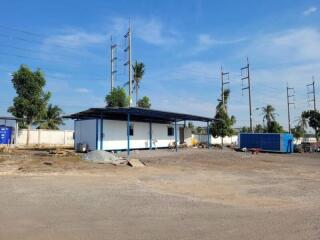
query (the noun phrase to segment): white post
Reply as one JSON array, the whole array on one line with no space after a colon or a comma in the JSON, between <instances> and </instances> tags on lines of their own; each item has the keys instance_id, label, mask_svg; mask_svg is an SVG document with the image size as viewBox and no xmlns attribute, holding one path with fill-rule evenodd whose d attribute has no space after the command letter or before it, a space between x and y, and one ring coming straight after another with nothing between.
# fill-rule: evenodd
<instances>
[{"instance_id":1,"label":"white post","mask_svg":"<svg viewBox=\"0 0 320 240\"><path fill-rule=\"evenodd\" d=\"M41 142L41 129L38 129L38 143L40 146Z\"/></svg>"}]
</instances>

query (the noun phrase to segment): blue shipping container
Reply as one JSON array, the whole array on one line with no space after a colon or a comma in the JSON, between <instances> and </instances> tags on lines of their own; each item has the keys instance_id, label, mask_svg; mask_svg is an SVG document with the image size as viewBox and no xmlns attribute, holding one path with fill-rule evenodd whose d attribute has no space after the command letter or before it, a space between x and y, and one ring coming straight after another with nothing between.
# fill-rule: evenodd
<instances>
[{"instance_id":1,"label":"blue shipping container","mask_svg":"<svg viewBox=\"0 0 320 240\"><path fill-rule=\"evenodd\" d=\"M0 126L0 144L10 144L11 142L12 128L7 126L1 125Z\"/></svg>"},{"instance_id":2,"label":"blue shipping container","mask_svg":"<svg viewBox=\"0 0 320 240\"><path fill-rule=\"evenodd\" d=\"M240 133L239 136L239 147L242 148L259 148L263 151L268 152L291 153L293 152L293 136L290 134L286 133L282 134L274 133Z\"/></svg>"}]
</instances>

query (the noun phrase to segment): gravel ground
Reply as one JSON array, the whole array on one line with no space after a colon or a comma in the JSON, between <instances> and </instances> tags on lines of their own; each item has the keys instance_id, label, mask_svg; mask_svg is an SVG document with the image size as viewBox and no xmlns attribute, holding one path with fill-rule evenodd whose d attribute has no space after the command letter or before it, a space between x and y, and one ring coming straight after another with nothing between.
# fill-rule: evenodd
<instances>
[{"instance_id":1,"label":"gravel ground","mask_svg":"<svg viewBox=\"0 0 320 240\"><path fill-rule=\"evenodd\" d=\"M294 154L290 155L272 154L253 155L225 150L187 149L177 153L166 150L134 152L133 157L137 157L146 163L147 167L138 169L128 167L82 162L78 156L52 156L42 152L22 151L9 154L0 154L0 239L152 239L320 239L320 154ZM49 166L43 162L50 162Z\"/></svg>"}]
</instances>

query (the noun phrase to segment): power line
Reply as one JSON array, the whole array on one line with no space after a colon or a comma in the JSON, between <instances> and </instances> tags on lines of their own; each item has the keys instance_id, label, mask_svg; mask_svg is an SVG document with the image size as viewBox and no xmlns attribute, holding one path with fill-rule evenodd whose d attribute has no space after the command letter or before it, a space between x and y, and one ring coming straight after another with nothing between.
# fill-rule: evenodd
<instances>
[{"instance_id":1,"label":"power line","mask_svg":"<svg viewBox=\"0 0 320 240\"><path fill-rule=\"evenodd\" d=\"M132 39L131 25L129 21L129 28L126 34L124 35L124 39L127 39L127 46L124 50L125 54L127 51L128 57L127 55L128 59L124 64L124 66L128 66L128 70L129 94L129 106L133 105L132 104L132 95L133 91L132 80L132 72L131 74L132 62L131 64L132 59L131 59L132 57L131 52L132 54L131 37Z\"/></svg>"},{"instance_id":2,"label":"power line","mask_svg":"<svg viewBox=\"0 0 320 240\"><path fill-rule=\"evenodd\" d=\"M112 35L111 38L111 50L110 63L111 73L111 77L110 81L111 81L110 91L112 91L114 87L114 83L116 78L117 69L116 71L117 51L117 44L114 44L112 40Z\"/></svg>"},{"instance_id":3,"label":"power line","mask_svg":"<svg viewBox=\"0 0 320 240\"><path fill-rule=\"evenodd\" d=\"M243 80L247 80L247 85L246 87L242 87L242 91L244 90L248 90L249 100L249 106L250 124L250 128L252 133L253 131L253 126L252 121L253 123L252 115L252 111L251 94L251 90L250 73L250 67L248 57L247 60L247 65L245 67L241 68L241 76L243 70L246 70L246 76L241 78L243 84Z\"/></svg>"},{"instance_id":4,"label":"power line","mask_svg":"<svg viewBox=\"0 0 320 240\"><path fill-rule=\"evenodd\" d=\"M294 103L295 102L291 102L291 98L295 97L294 96L294 88L289 87L287 82L286 93L287 91L287 103L288 119L288 132L291 133L291 126L290 111L290 105L293 105Z\"/></svg>"},{"instance_id":5,"label":"power line","mask_svg":"<svg viewBox=\"0 0 320 240\"><path fill-rule=\"evenodd\" d=\"M314 76L312 76L312 83L310 84L305 85L307 86L307 93L308 99L308 103L313 102L314 111L316 111L316 102L315 87L315 83ZM309 92L309 87L312 86L312 90L310 91ZM311 95L311 99L309 99L310 93Z\"/></svg>"},{"instance_id":6,"label":"power line","mask_svg":"<svg viewBox=\"0 0 320 240\"><path fill-rule=\"evenodd\" d=\"M230 81L225 82L225 76L227 76L228 77L228 81L229 79L229 72L223 72L223 68L221 65L221 98L222 106L226 109L224 105L225 104L224 100L225 102L224 86L225 85L230 83Z\"/></svg>"}]
</instances>

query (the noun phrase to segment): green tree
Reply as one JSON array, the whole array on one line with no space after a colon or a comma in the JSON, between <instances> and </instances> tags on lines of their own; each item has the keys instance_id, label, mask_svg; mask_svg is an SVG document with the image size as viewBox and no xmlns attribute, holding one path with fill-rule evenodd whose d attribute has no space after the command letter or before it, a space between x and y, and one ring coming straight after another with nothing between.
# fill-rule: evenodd
<instances>
[{"instance_id":1,"label":"green tree","mask_svg":"<svg viewBox=\"0 0 320 240\"><path fill-rule=\"evenodd\" d=\"M300 119L298 121L298 125L302 127L304 129L306 129L308 126L308 119L306 117L305 118L303 114L301 114Z\"/></svg>"},{"instance_id":2,"label":"green tree","mask_svg":"<svg viewBox=\"0 0 320 240\"><path fill-rule=\"evenodd\" d=\"M320 112L315 110L311 110L309 111L305 111L302 113L302 117L306 119L308 119L308 125L315 130L315 136L318 142L319 138L320 124Z\"/></svg>"},{"instance_id":3,"label":"green tree","mask_svg":"<svg viewBox=\"0 0 320 240\"><path fill-rule=\"evenodd\" d=\"M265 128L264 132L271 133L282 133L284 132L283 128L276 120L276 113L275 108L271 105L267 105L267 106L262 108L263 120L263 122L265 126ZM265 121L266 121L266 125L265 125Z\"/></svg>"},{"instance_id":4,"label":"green tree","mask_svg":"<svg viewBox=\"0 0 320 240\"><path fill-rule=\"evenodd\" d=\"M145 66L142 62L138 63L137 60L133 66L132 65L133 71L133 73L134 87L136 91L136 106L138 106L139 97L139 93L140 85L142 79L145 71Z\"/></svg>"},{"instance_id":5,"label":"green tree","mask_svg":"<svg viewBox=\"0 0 320 240\"><path fill-rule=\"evenodd\" d=\"M126 94L125 89L120 87L115 87L117 88L113 88L111 92L105 97L105 100L107 104L107 107L128 107L129 105L129 100Z\"/></svg>"},{"instance_id":6,"label":"green tree","mask_svg":"<svg viewBox=\"0 0 320 240\"><path fill-rule=\"evenodd\" d=\"M228 113L227 112L227 105L230 94L230 90L226 89L223 93L224 101L223 103L220 101L217 106L216 109L215 121L211 124L211 134L215 137L221 137L221 142L223 148L223 139L224 137L233 135L235 132L232 126L235 124L236 120L234 116L229 117Z\"/></svg>"},{"instance_id":7,"label":"green tree","mask_svg":"<svg viewBox=\"0 0 320 240\"><path fill-rule=\"evenodd\" d=\"M266 120L266 125L267 129L270 129L271 127L271 123L276 120L275 115L275 108L271 105L267 105L267 106L262 108L263 120L263 122L264 124Z\"/></svg>"},{"instance_id":8,"label":"green tree","mask_svg":"<svg viewBox=\"0 0 320 240\"><path fill-rule=\"evenodd\" d=\"M150 100L147 96L145 96L137 102L137 106L143 108L150 109L151 105Z\"/></svg>"},{"instance_id":9,"label":"green tree","mask_svg":"<svg viewBox=\"0 0 320 240\"><path fill-rule=\"evenodd\" d=\"M239 131L241 133L250 133L251 132L250 127L243 126Z\"/></svg>"},{"instance_id":10,"label":"green tree","mask_svg":"<svg viewBox=\"0 0 320 240\"><path fill-rule=\"evenodd\" d=\"M291 130L292 133L295 138L298 139L304 136L305 132L305 131L302 126L298 125L296 126L292 129Z\"/></svg>"},{"instance_id":11,"label":"green tree","mask_svg":"<svg viewBox=\"0 0 320 240\"><path fill-rule=\"evenodd\" d=\"M270 133L283 133L285 132L282 126L276 121L272 121L265 131L265 132Z\"/></svg>"},{"instance_id":12,"label":"green tree","mask_svg":"<svg viewBox=\"0 0 320 240\"><path fill-rule=\"evenodd\" d=\"M187 128L188 126L189 130L190 128L193 135L195 132L195 127L193 123L192 122L188 122Z\"/></svg>"},{"instance_id":13,"label":"green tree","mask_svg":"<svg viewBox=\"0 0 320 240\"><path fill-rule=\"evenodd\" d=\"M257 124L254 129L255 133L264 133L265 131L264 127L262 126L264 125L258 124Z\"/></svg>"},{"instance_id":14,"label":"green tree","mask_svg":"<svg viewBox=\"0 0 320 240\"><path fill-rule=\"evenodd\" d=\"M12 74L12 82L16 92L17 96L13 100L13 106L8 107L8 112L12 113L16 117L22 119L20 122L20 127L24 128L28 127L27 138L27 145L29 144L30 130L33 124L44 116L46 111L46 107L51 94L50 92L46 92L42 89L45 87L46 81L43 73L39 69L35 71L30 70L26 65L21 65L17 71Z\"/></svg>"},{"instance_id":15,"label":"green tree","mask_svg":"<svg viewBox=\"0 0 320 240\"><path fill-rule=\"evenodd\" d=\"M205 131L203 127L198 126L195 131L197 135L198 134L205 134Z\"/></svg>"},{"instance_id":16,"label":"green tree","mask_svg":"<svg viewBox=\"0 0 320 240\"><path fill-rule=\"evenodd\" d=\"M38 124L39 124L38 128L41 129L49 129L58 130L60 125L64 125L64 123L61 114L62 116L63 112L61 108L60 108L56 105L49 104L47 108L46 112L43 118Z\"/></svg>"}]
</instances>

